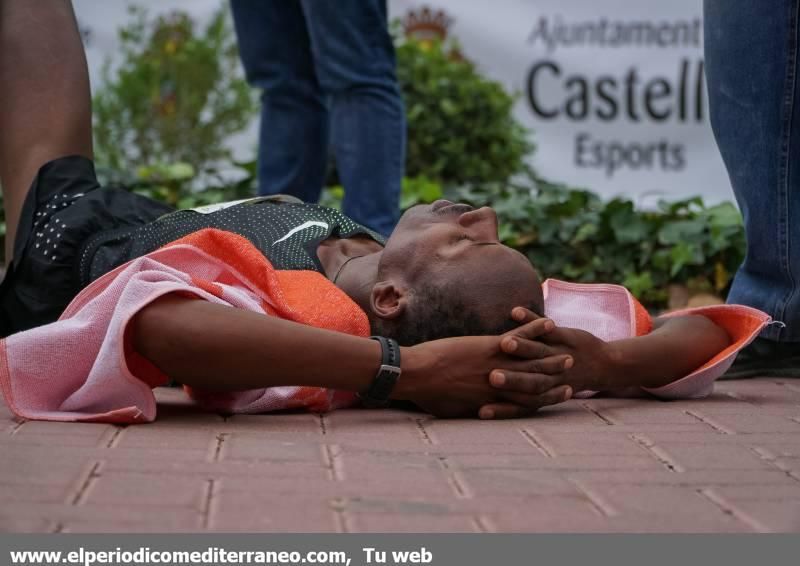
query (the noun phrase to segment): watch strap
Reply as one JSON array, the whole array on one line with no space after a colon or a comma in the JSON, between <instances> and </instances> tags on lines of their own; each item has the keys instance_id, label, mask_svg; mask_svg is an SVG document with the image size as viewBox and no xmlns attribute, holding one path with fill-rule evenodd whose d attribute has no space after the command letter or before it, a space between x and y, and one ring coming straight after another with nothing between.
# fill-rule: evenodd
<instances>
[{"instance_id":1,"label":"watch strap","mask_svg":"<svg viewBox=\"0 0 800 566\"><path fill-rule=\"evenodd\" d=\"M400 347L396 340L380 336L371 336L370 338L379 342L382 350L381 365L368 389L358 394L359 398L366 407L373 408L386 406L389 402L391 394L401 374L400 361Z\"/></svg>"}]
</instances>

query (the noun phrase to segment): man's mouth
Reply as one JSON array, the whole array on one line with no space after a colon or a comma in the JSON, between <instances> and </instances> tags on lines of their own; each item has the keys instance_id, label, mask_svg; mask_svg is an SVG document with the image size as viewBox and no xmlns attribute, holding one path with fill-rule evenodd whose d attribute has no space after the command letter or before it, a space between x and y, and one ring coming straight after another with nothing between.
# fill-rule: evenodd
<instances>
[{"instance_id":1,"label":"man's mouth","mask_svg":"<svg viewBox=\"0 0 800 566\"><path fill-rule=\"evenodd\" d=\"M431 212L438 215L462 214L474 210L473 206L461 203L454 203L448 200L441 199L434 202L431 207Z\"/></svg>"}]
</instances>

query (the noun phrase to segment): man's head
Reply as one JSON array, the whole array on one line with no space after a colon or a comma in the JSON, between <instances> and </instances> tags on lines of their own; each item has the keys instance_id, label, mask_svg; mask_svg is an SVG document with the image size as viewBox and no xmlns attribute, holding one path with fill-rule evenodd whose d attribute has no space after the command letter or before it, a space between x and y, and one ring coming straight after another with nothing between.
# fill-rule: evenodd
<instances>
[{"instance_id":1,"label":"man's head","mask_svg":"<svg viewBox=\"0 0 800 566\"><path fill-rule=\"evenodd\" d=\"M404 214L383 250L378 268L377 278L370 297L370 320L374 332L396 338L403 346L450 336L499 334L517 326L509 315L514 306L525 306L543 315L543 303L541 285L533 267L524 255L500 243L498 238L496 213L488 207L474 209L467 205L441 200L432 204L413 207Z\"/></svg>"}]
</instances>

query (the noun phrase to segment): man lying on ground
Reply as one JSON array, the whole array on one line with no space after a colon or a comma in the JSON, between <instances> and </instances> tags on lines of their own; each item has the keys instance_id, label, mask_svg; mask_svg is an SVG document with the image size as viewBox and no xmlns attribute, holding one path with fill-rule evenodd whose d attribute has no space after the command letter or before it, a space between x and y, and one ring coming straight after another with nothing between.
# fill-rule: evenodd
<instances>
[{"instance_id":1,"label":"man lying on ground","mask_svg":"<svg viewBox=\"0 0 800 566\"><path fill-rule=\"evenodd\" d=\"M758 310L717 307L690 315L653 320L623 288L546 282L544 290L527 258L499 242L495 212L442 201L408 210L388 241L332 209L274 198L262 198L182 212L123 190L99 188L92 163L90 99L84 55L69 1L0 0L0 180L5 192L9 270L0 290L0 323L6 340L0 341L0 385L11 410L25 418L145 423L156 417L152 388L174 378L208 408L235 413L297 408L323 411L353 403L358 392L367 405L380 405L391 399L407 400L438 416L517 417L588 391L619 391L642 387L663 398L704 396L735 354L768 320Z\"/></svg>"}]
</instances>

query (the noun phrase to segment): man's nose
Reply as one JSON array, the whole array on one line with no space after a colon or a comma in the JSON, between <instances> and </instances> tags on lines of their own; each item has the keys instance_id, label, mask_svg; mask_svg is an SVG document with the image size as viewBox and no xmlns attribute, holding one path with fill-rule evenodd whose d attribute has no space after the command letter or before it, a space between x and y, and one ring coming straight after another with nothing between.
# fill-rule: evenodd
<instances>
[{"instance_id":1,"label":"man's nose","mask_svg":"<svg viewBox=\"0 0 800 566\"><path fill-rule=\"evenodd\" d=\"M471 229L476 236L489 239L497 239L498 222L496 212L491 208L486 206L461 214L458 218L458 222L462 227Z\"/></svg>"}]
</instances>

